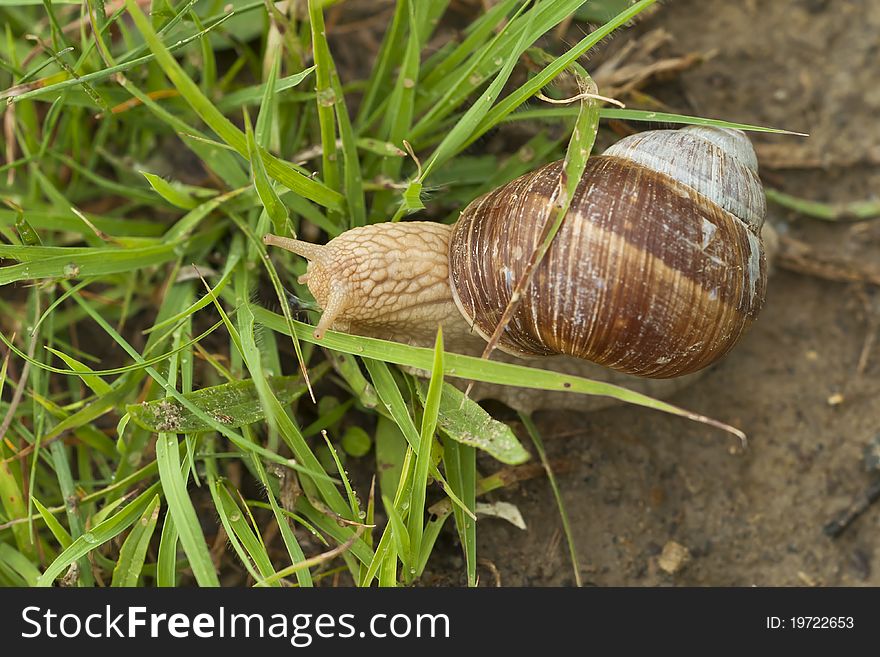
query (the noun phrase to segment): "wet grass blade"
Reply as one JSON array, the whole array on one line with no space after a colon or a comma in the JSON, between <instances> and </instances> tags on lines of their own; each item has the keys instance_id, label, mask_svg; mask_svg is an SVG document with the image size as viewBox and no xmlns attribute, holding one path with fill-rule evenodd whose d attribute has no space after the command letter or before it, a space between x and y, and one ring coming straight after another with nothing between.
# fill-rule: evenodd
<instances>
[{"instance_id":1,"label":"wet grass blade","mask_svg":"<svg viewBox=\"0 0 880 657\"><path fill-rule=\"evenodd\" d=\"M159 511L160 497L156 494L132 529L121 548L116 567L113 572L111 587L135 587L143 569L149 543L157 523Z\"/></svg>"},{"instance_id":2,"label":"wet grass blade","mask_svg":"<svg viewBox=\"0 0 880 657\"><path fill-rule=\"evenodd\" d=\"M290 521L278 504L271 485L266 485L266 492L270 505L292 565L301 564L307 559L290 525ZM313 587L313 582L309 568L300 568L295 573L298 584L303 587ZM255 466L260 470L261 478L267 479L264 469L258 462Z\"/></svg>"},{"instance_id":3,"label":"wet grass blade","mask_svg":"<svg viewBox=\"0 0 880 657\"><path fill-rule=\"evenodd\" d=\"M236 428L257 422L265 418L266 414L256 390L255 383L251 378L202 389L183 395L191 404L203 412L210 415L227 426ZM203 421L190 410L175 400L162 399L127 406L126 410L136 424L149 431L155 432L196 433L215 430L213 426ZM286 405L294 401L307 391L300 376L269 377L267 384L281 404Z\"/></svg>"},{"instance_id":4,"label":"wet grass blade","mask_svg":"<svg viewBox=\"0 0 880 657\"><path fill-rule=\"evenodd\" d=\"M508 425L494 419L477 403L464 395L462 391L448 383L444 383L438 413L438 426L444 433L455 441L481 449L503 463L514 465L523 463L529 459L529 455ZM426 403L426 391L424 385L416 385L421 399Z\"/></svg>"},{"instance_id":5,"label":"wet grass blade","mask_svg":"<svg viewBox=\"0 0 880 657\"><path fill-rule=\"evenodd\" d=\"M209 476L209 488L222 524L239 559L254 579L259 581L275 572L264 546L259 538L253 531L247 521L243 512L223 483L215 476Z\"/></svg>"},{"instance_id":6,"label":"wet grass blade","mask_svg":"<svg viewBox=\"0 0 880 657\"><path fill-rule=\"evenodd\" d=\"M174 522L175 534L179 539L182 547L187 556L193 575L200 586L219 586L219 582L201 526L198 516L188 492L188 477L189 469L181 466L178 442L174 434L163 433L158 436L156 443L156 460L169 515ZM167 563L163 563L166 575L170 567ZM165 532L163 528L163 543L165 539Z\"/></svg>"},{"instance_id":7,"label":"wet grass blade","mask_svg":"<svg viewBox=\"0 0 880 657\"><path fill-rule=\"evenodd\" d=\"M75 539L72 544L59 555L42 574L37 582L37 586L44 587L49 587L60 574L70 565L93 550L116 537L137 521L154 498L159 490L159 484L155 483L149 487L119 512L97 524L93 529Z\"/></svg>"},{"instance_id":8,"label":"wet grass blade","mask_svg":"<svg viewBox=\"0 0 880 657\"><path fill-rule=\"evenodd\" d=\"M161 534L156 566L156 587L173 588L177 581L177 549L179 536L171 513L166 513Z\"/></svg>"},{"instance_id":9,"label":"wet grass blade","mask_svg":"<svg viewBox=\"0 0 880 657\"><path fill-rule=\"evenodd\" d=\"M409 508L409 519L408 526L410 549L409 563L415 568L421 556L424 527L424 516L426 492L428 483L428 474L432 464L433 448L443 388L444 355L442 330L438 329L435 345L431 377L423 410L419 448L414 470ZM406 576L407 581L411 578Z\"/></svg>"}]
</instances>

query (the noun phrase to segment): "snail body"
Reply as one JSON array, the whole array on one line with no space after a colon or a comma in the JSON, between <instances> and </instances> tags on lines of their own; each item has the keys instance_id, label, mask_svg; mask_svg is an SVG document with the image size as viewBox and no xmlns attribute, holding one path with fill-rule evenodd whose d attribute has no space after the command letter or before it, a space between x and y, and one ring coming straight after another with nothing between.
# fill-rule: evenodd
<instances>
[{"instance_id":1,"label":"snail body","mask_svg":"<svg viewBox=\"0 0 880 657\"><path fill-rule=\"evenodd\" d=\"M680 130L649 131L623 139L600 156L590 157L562 224L500 340L499 348L518 357L568 355L640 377L667 378L695 372L715 361L731 349L760 311L766 288L766 260L761 235L766 206L752 146L744 134L734 130L693 126ZM266 242L298 253L311 261L303 278L324 311L315 333L318 338L328 328L428 345L442 324L448 350L477 354L496 327L529 258L558 209L564 163L555 161L471 202L453 227L431 222L386 223L351 229L322 246L267 235Z\"/></svg>"}]
</instances>

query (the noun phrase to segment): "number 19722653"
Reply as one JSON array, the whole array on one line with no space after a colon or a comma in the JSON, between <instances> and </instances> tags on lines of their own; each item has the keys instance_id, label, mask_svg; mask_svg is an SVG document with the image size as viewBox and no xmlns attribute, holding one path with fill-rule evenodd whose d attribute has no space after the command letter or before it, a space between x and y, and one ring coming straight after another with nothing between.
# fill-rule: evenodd
<instances>
[{"instance_id":1,"label":"number 19722653","mask_svg":"<svg viewBox=\"0 0 880 657\"><path fill-rule=\"evenodd\" d=\"M854 618L849 616L795 616L790 618L791 625L792 629L852 629L854 626Z\"/></svg>"},{"instance_id":2,"label":"number 19722653","mask_svg":"<svg viewBox=\"0 0 880 657\"><path fill-rule=\"evenodd\" d=\"M766 618L766 625L767 629L850 629L854 628L854 617L850 616L794 616L786 618L782 618L777 616L770 616Z\"/></svg>"}]
</instances>

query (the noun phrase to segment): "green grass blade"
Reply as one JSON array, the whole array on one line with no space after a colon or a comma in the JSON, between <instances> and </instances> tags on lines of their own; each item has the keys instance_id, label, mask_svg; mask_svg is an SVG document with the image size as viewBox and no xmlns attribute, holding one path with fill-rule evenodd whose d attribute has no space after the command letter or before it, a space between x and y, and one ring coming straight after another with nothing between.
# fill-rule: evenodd
<instances>
[{"instance_id":1,"label":"green grass blade","mask_svg":"<svg viewBox=\"0 0 880 657\"><path fill-rule=\"evenodd\" d=\"M201 389L183 395L192 405L226 425L235 428L258 422L267 416L261 403L253 380L246 379ZM126 406L126 410L136 424L151 432L196 433L214 430L213 426L203 421L187 408L174 400L163 399ZM289 404L305 393L306 389L300 376L269 377L267 384L282 405ZM326 371L326 367L319 371Z\"/></svg>"},{"instance_id":2,"label":"green grass blade","mask_svg":"<svg viewBox=\"0 0 880 657\"><path fill-rule=\"evenodd\" d=\"M191 210L198 206L199 202L192 196L179 186L174 185L157 175L141 170L141 174L145 177L152 188L165 200L176 207L187 210Z\"/></svg>"},{"instance_id":3,"label":"green grass blade","mask_svg":"<svg viewBox=\"0 0 880 657\"><path fill-rule=\"evenodd\" d=\"M358 521L362 521L362 516L359 503L348 476L336 450L326 433L327 432L323 432L325 443L331 455L340 478L345 488L351 512L351 517Z\"/></svg>"},{"instance_id":4,"label":"green grass blade","mask_svg":"<svg viewBox=\"0 0 880 657\"><path fill-rule=\"evenodd\" d=\"M156 566L156 587L172 588L176 585L177 577L177 548L179 535L171 513L166 513L161 534Z\"/></svg>"},{"instance_id":5,"label":"green grass blade","mask_svg":"<svg viewBox=\"0 0 880 657\"><path fill-rule=\"evenodd\" d=\"M489 111L509 78L517 61L516 57L509 57L493 81L482 95L474 103L444 138L423 167L419 182L423 183L435 166L441 165L458 152L468 140ZM527 23L516 45L515 51L519 52L524 46L530 24Z\"/></svg>"},{"instance_id":6,"label":"green grass blade","mask_svg":"<svg viewBox=\"0 0 880 657\"><path fill-rule=\"evenodd\" d=\"M307 560L295 536L288 519L278 504L271 485L266 485L266 492L281 535L291 561L292 565L300 564ZM313 587L313 582L310 571L305 567L294 572L300 587ZM262 465L257 462L256 466L261 472L262 479L267 478Z\"/></svg>"},{"instance_id":7,"label":"green grass blade","mask_svg":"<svg viewBox=\"0 0 880 657\"><path fill-rule=\"evenodd\" d=\"M0 458L0 503L7 518L22 518L28 516L27 506L19 485L8 463ZM32 558L36 558L36 553L26 525L13 525L11 529L18 549Z\"/></svg>"},{"instance_id":8,"label":"green grass blade","mask_svg":"<svg viewBox=\"0 0 880 657\"><path fill-rule=\"evenodd\" d=\"M186 241L146 247L126 249L105 248L84 250L76 249L73 253L42 258L38 260L0 268L0 286L24 280L56 278L67 279L86 277L100 277L132 271L166 263L179 257L178 251L182 248L187 251L200 249L217 240L217 230L200 234ZM31 259L30 255L22 252L26 249L33 249L39 247L9 247L17 250L6 250L6 257L17 258L19 256ZM55 251L68 251L56 248Z\"/></svg>"},{"instance_id":9,"label":"green grass blade","mask_svg":"<svg viewBox=\"0 0 880 657\"><path fill-rule=\"evenodd\" d=\"M525 84L507 96L490 110L483 118L466 142L465 146L470 144L495 126L507 116L553 80L603 39L620 27L626 24L640 13L656 2L656 0L640 0L607 23L595 30L579 42L566 53L555 60Z\"/></svg>"},{"instance_id":10,"label":"green grass blade","mask_svg":"<svg viewBox=\"0 0 880 657\"><path fill-rule=\"evenodd\" d=\"M404 570L406 574L404 578L408 581L412 578L411 571L414 567L414 562L411 561L412 553L411 536L400 513L391 501L387 498L383 498L383 504L389 519L389 523L391 530L391 536L396 552L396 557L400 559ZM384 558L387 560L393 558L387 553Z\"/></svg>"},{"instance_id":11,"label":"green grass blade","mask_svg":"<svg viewBox=\"0 0 880 657\"><path fill-rule=\"evenodd\" d=\"M333 63L326 37L323 15L320 2L316 0L308 0L308 10L313 52L316 69L316 92L317 112L322 148L322 172L324 180L328 187L335 190L339 188L339 172L337 156L335 117L334 105L342 99L337 97L331 81Z\"/></svg>"},{"instance_id":12,"label":"green grass blade","mask_svg":"<svg viewBox=\"0 0 880 657\"><path fill-rule=\"evenodd\" d=\"M221 112L227 112L245 105L260 104L265 101L268 86L268 82L241 89L226 95L215 104ZM311 66L298 73L277 79L274 86L274 91L276 95L280 94L297 86L314 71L315 67Z\"/></svg>"},{"instance_id":13,"label":"green grass blade","mask_svg":"<svg viewBox=\"0 0 880 657\"><path fill-rule=\"evenodd\" d=\"M189 495L187 484L189 470L181 467L178 442L174 434L163 433L158 436L156 443L156 460L168 511L174 523L175 531L186 554L194 576L200 586L219 586L219 582L201 526L198 516Z\"/></svg>"},{"instance_id":14,"label":"green grass blade","mask_svg":"<svg viewBox=\"0 0 880 657\"><path fill-rule=\"evenodd\" d=\"M459 443L445 436L443 442L444 449L443 462L447 478L451 487L464 502L467 508L473 512L476 506L476 450L472 447ZM468 586L476 586L476 521L465 513L460 507L454 506L453 511L460 542L464 553Z\"/></svg>"},{"instance_id":15,"label":"green grass blade","mask_svg":"<svg viewBox=\"0 0 880 657\"><path fill-rule=\"evenodd\" d=\"M132 587L136 586L144 565L148 546L156 526L159 512L160 496L156 494L132 529L121 548L116 567L113 572L111 587Z\"/></svg>"},{"instance_id":16,"label":"green grass blade","mask_svg":"<svg viewBox=\"0 0 880 657\"><path fill-rule=\"evenodd\" d=\"M29 558L11 546L4 543L0 543L0 564L10 569L19 575L22 580L22 585L30 587L36 587L41 573Z\"/></svg>"},{"instance_id":17,"label":"green grass blade","mask_svg":"<svg viewBox=\"0 0 880 657\"><path fill-rule=\"evenodd\" d=\"M245 109L245 125L249 159L251 163L255 189L260 200L265 210L272 222L274 231L280 235L288 235L288 212L270 181L261 156L259 146L252 128L250 118Z\"/></svg>"},{"instance_id":18,"label":"green grass blade","mask_svg":"<svg viewBox=\"0 0 880 657\"><path fill-rule=\"evenodd\" d=\"M91 369L79 361L64 353L47 346L47 350L60 358L67 364L70 369L81 373L80 378L96 395L101 395L108 394L112 387L93 373Z\"/></svg>"},{"instance_id":19,"label":"green grass blade","mask_svg":"<svg viewBox=\"0 0 880 657\"><path fill-rule=\"evenodd\" d=\"M264 578L274 574L274 569L262 543L258 536L254 533L247 521L243 512L225 486L219 480L209 477L209 485L220 519L235 550L241 562L255 580L260 581Z\"/></svg>"},{"instance_id":20,"label":"green grass blade","mask_svg":"<svg viewBox=\"0 0 880 657\"><path fill-rule=\"evenodd\" d=\"M743 439L743 432L729 425L615 385L530 367L490 361L447 352L444 357L445 375L478 381L529 388L605 396L629 403L665 412L716 427ZM433 350L362 336L352 336L328 330L320 340L314 338L312 326L294 321L294 327L298 337L306 342L319 343L326 348L424 370L430 371L433 363ZM273 330L284 333L288 329L282 317L256 306L253 312L257 321Z\"/></svg>"},{"instance_id":21,"label":"green grass blade","mask_svg":"<svg viewBox=\"0 0 880 657\"><path fill-rule=\"evenodd\" d=\"M134 524L155 497L159 488L159 484L153 484L145 490L119 512L96 525L93 529L75 539L72 544L59 555L42 574L37 582L37 586L44 587L49 587L60 574L71 564L106 542L110 541Z\"/></svg>"},{"instance_id":22,"label":"green grass blade","mask_svg":"<svg viewBox=\"0 0 880 657\"><path fill-rule=\"evenodd\" d=\"M529 458L529 454L523 447L509 426L492 418L479 404L464 395L462 391L447 383L443 383L438 415L438 426L448 436L458 442L473 446L486 452L505 464L516 465L526 462ZM417 390L421 399L426 402L426 391L424 385L418 385Z\"/></svg>"},{"instance_id":23,"label":"green grass blade","mask_svg":"<svg viewBox=\"0 0 880 657\"><path fill-rule=\"evenodd\" d=\"M407 16L407 3L399 0L395 5L395 9L392 20L384 36L363 97L355 124L360 133L368 117L372 115L374 107L379 99L387 94L391 87L391 74L398 56L400 45L404 36Z\"/></svg>"},{"instance_id":24,"label":"green grass blade","mask_svg":"<svg viewBox=\"0 0 880 657\"><path fill-rule=\"evenodd\" d=\"M68 548L74 540L69 533L46 507L39 502L36 498L32 497L33 504L52 534L58 542L62 549Z\"/></svg>"},{"instance_id":25,"label":"green grass blade","mask_svg":"<svg viewBox=\"0 0 880 657\"><path fill-rule=\"evenodd\" d=\"M576 548L570 524L569 517L564 505L557 481L546 455L542 440L536 426L529 415L520 412L519 417L530 436L546 472L558 508L566 539L576 584L578 587L582 586L580 571Z\"/></svg>"},{"instance_id":26,"label":"green grass blade","mask_svg":"<svg viewBox=\"0 0 880 657\"><path fill-rule=\"evenodd\" d=\"M584 69L573 63L572 68L581 95L588 95L580 100L580 108L564 159L562 172L555 191L554 200L556 215L552 223L546 223L542 230L539 244L529 255L525 266L510 295L509 300L482 354L486 359L496 347L504 331L512 319L525 292L531 284L534 275L550 248L555 237L565 218L584 171L597 134L599 118L597 101L587 94L596 94L596 86Z\"/></svg>"},{"instance_id":27,"label":"green grass blade","mask_svg":"<svg viewBox=\"0 0 880 657\"><path fill-rule=\"evenodd\" d=\"M425 528L422 540L422 545L421 552L418 557L415 576L420 577L424 571L430 556L433 552L437 540L447 520L450 516L452 512L446 512L434 518L430 519Z\"/></svg>"},{"instance_id":28,"label":"green grass blade","mask_svg":"<svg viewBox=\"0 0 880 657\"><path fill-rule=\"evenodd\" d=\"M409 518L408 527L411 551L408 561L415 568L421 556L422 540L424 529L424 512L428 475L432 461L432 447L434 443L443 386L444 357L442 331L438 329L434 352L434 358L429 386L424 407L420 436L419 452L416 458L409 509Z\"/></svg>"}]
</instances>

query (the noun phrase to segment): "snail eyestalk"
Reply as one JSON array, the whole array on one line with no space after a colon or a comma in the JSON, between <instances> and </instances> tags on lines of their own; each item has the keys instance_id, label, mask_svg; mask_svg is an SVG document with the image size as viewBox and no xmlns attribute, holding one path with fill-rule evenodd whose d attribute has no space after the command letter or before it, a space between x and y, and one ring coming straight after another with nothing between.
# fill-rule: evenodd
<instances>
[{"instance_id":1,"label":"snail eyestalk","mask_svg":"<svg viewBox=\"0 0 880 657\"><path fill-rule=\"evenodd\" d=\"M318 259L324 247L319 245L295 239L283 237L272 234L266 234L263 238L264 245L276 246L312 261Z\"/></svg>"}]
</instances>

